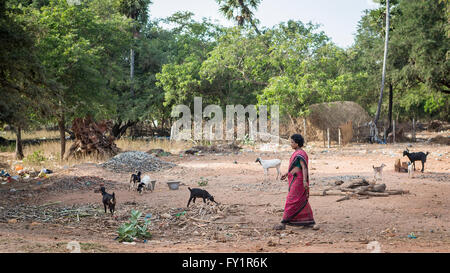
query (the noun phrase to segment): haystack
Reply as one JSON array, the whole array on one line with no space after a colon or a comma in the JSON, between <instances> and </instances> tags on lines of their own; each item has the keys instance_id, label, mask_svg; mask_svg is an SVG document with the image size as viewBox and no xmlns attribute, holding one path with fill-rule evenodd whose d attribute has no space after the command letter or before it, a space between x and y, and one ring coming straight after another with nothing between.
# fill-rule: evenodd
<instances>
[{"instance_id":1,"label":"haystack","mask_svg":"<svg viewBox=\"0 0 450 273\"><path fill-rule=\"evenodd\" d=\"M307 138L315 140L324 140L324 133L329 127L330 131L330 138L334 141L338 141L338 128L341 127L342 137L346 143L352 139L350 130L348 130L350 123L353 128L356 128L363 125L371 120L367 112L357 103L349 101L339 102L335 102L316 104L309 106L310 113L306 120L307 120Z\"/></svg>"}]
</instances>

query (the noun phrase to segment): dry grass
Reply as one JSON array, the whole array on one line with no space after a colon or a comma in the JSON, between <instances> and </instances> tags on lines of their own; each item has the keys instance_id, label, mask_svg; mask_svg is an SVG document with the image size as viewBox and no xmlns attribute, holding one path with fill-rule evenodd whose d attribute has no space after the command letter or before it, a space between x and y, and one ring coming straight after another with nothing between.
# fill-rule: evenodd
<instances>
[{"instance_id":1,"label":"dry grass","mask_svg":"<svg viewBox=\"0 0 450 273\"><path fill-rule=\"evenodd\" d=\"M12 170L17 163L24 167L33 168L37 170L42 168L55 169L61 168L64 166L70 166L85 163L100 163L109 159L107 158L101 158L93 156L88 156L76 159L72 158L68 160L60 161L60 141L50 141L36 145L24 145L24 154L25 158L21 163L10 159L11 161L7 163ZM176 154L191 147L193 144L186 142L178 142L166 140L139 140L121 139L114 142L123 152L128 151L147 151L151 149L159 149ZM73 141L66 141L66 154L73 142ZM38 159L44 159L41 161Z\"/></svg>"},{"instance_id":2,"label":"dry grass","mask_svg":"<svg viewBox=\"0 0 450 273\"><path fill-rule=\"evenodd\" d=\"M191 143L179 141L180 142L165 140L139 140L121 139L116 141L115 140L116 145L123 151L142 151L146 152L152 149L162 149L167 152L174 153L178 153L189 148L194 145Z\"/></svg>"},{"instance_id":3,"label":"dry grass","mask_svg":"<svg viewBox=\"0 0 450 273\"><path fill-rule=\"evenodd\" d=\"M44 138L48 139L59 138L59 131L38 130L36 131L22 131L22 138L23 140L32 139L42 139ZM6 139L11 140L15 140L16 136L15 132L11 131L0 131L0 136Z\"/></svg>"}]
</instances>

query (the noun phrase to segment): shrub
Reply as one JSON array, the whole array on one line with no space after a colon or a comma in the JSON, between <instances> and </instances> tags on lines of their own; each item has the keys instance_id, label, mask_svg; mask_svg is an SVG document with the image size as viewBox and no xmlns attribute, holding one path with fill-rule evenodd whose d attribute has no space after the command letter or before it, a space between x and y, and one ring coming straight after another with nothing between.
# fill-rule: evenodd
<instances>
[{"instance_id":1,"label":"shrub","mask_svg":"<svg viewBox=\"0 0 450 273\"><path fill-rule=\"evenodd\" d=\"M43 161L45 161L47 160L44 156L42 152L43 151L38 150L36 151L34 151L33 154L27 156L24 160L24 162L28 163L32 163L39 164Z\"/></svg>"},{"instance_id":2,"label":"shrub","mask_svg":"<svg viewBox=\"0 0 450 273\"><path fill-rule=\"evenodd\" d=\"M136 239L150 239L152 235L147 229L150 223L150 219L145 219L143 224L139 222L139 218L142 216L142 212L136 210L132 210L130 220L128 223L124 223L120 226L118 230L119 238L118 237L119 242L132 242Z\"/></svg>"}]
</instances>

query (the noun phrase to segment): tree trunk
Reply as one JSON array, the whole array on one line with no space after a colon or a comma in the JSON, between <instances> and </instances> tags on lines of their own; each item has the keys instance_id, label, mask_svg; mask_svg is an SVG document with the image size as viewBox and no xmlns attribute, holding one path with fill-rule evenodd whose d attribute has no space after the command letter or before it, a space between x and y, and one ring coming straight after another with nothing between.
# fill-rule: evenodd
<instances>
[{"instance_id":1,"label":"tree trunk","mask_svg":"<svg viewBox=\"0 0 450 273\"><path fill-rule=\"evenodd\" d=\"M120 139L123 134L125 133L128 128L136 124L138 122L136 121L129 121L125 124L122 127L122 121L120 120L115 124L112 129L112 134L116 139Z\"/></svg>"},{"instance_id":2,"label":"tree trunk","mask_svg":"<svg viewBox=\"0 0 450 273\"><path fill-rule=\"evenodd\" d=\"M130 82L131 86L130 90L131 94L131 97L134 98L134 85L133 87L134 79L134 51L131 47L130 52Z\"/></svg>"},{"instance_id":3,"label":"tree trunk","mask_svg":"<svg viewBox=\"0 0 450 273\"><path fill-rule=\"evenodd\" d=\"M392 83L389 83L389 103L388 114L388 118L389 126L386 132L386 136L387 135L392 131L392 116L393 98L393 88Z\"/></svg>"},{"instance_id":4,"label":"tree trunk","mask_svg":"<svg viewBox=\"0 0 450 273\"><path fill-rule=\"evenodd\" d=\"M61 150L61 154L60 156L61 162L64 158L65 151L66 147L65 130L65 116L63 111L58 122L58 124L60 135Z\"/></svg>"},{"instance_id":5,"label":"tree trunk","mask_svg":"<svg viewBox=\"0 0 450 273\"><path fill-rule=\"evenodd\" d=\"M23 149L21 134L21 127L19 126L17 126L16 131L16 144L15 157L17 160L21 160L24 158Z\"/></svg>"},{"instance_id":6,"label":"tree trunk","mask_svg":"<svg viewBox=\"0 0 450 273\"><path fill-rule=\"evenodd\" d=\"M385 39L384 57L383 64L382 77L380 95L378 106L374 122L374 125L377 126L377 122L378 122L381 110L383 95L385 80L386 67L388 50L389 30L389 18L390 14L389 9L389 0L387 0L386 3L386 27L385 34L386 32Z\"/></svg>"}]
</instances>

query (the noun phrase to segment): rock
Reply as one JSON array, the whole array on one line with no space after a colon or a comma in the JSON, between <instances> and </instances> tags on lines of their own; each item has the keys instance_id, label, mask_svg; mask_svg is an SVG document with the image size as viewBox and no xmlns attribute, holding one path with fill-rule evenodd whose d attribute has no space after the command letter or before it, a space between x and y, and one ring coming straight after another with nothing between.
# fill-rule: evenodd
<instances>
[{"instance_id":1,"label":"rock","mask_svg":"<svg viewBox=\"0 0 450 273\"><path fill-rule=\"evenodd\" d=\"M29 225L33 227L41 225L41 223L37 222L33 222Z\"/></svg>"},{"instance_id":2,"label":"rock","mask_svg":"<svg viewBox=\"0 0 450 273\"><path fill-rule=\"evenodd\" d=\"M167 219L171 219L172 217L170 214L166 213L165 213L161 215L161 217Z\"/></svg>"},{"instance_id":3,"label":"rock","mask_svg":"<svg viewBox=\"0 0 450 273\"><path fill-rule=\"evenodd\" d=\"M319 230L320 228L320 226L316 224L317 225L314 225L312 229L315 230Z\"/></svg>"}]
</instances>

